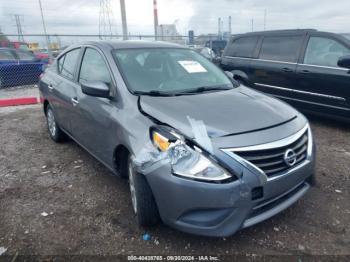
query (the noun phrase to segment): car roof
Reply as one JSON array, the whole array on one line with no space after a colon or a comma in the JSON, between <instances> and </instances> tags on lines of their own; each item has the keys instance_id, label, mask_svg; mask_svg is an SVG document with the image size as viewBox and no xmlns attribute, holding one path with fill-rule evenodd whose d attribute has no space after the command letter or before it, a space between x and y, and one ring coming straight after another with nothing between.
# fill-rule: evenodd
<instances>
[{"instance_id":1,"label":"car roof","mask_svg":"<svg viewBox=\"0 0 350 262\"><path fill-rule=\"evenodd\" d=\"M167 42L155 41L132 40L131 40L103 40L99 41L91 41L80 44L80 46L83 45L91 45L96 46L101 48L105 48L109 47L111 49L129 49L136 48L134 49L143 48L187 48L187 47L180 45L172 43Z\"/></svg>"},{"instance_id":2,"label":"car roof","mask_svg":"<svg viewBox=\"0 0 350 262\"><path fill-rule=\"evenodd\" d=\"M332 36L340 40L348 45L350 44L350 40L345 37L344 35L336 33L321 31L319 31L315 29L290 29L286 30L275 30L267 31L251 32L243 34L235 35L231 36L231 41L238 38L242 37L253 36L258 36L256 37L263 36L281 36L298 35L302 35L308 33L313 33L317 32L317 34L320 34L326 36Z\"/></svg>"},{"instance_id":3,"label":"car roof","mask_svg":"<svg viewBox=\"0 0 350 262\"><path fill-rule=\"evenodd\" d=\"M286 30L277 30L263 31L251 32L234 36L233 37L241 36L245 35L243 36L265 35L275 35L292 34L296 34L312 32L319 32L315 29L290 29Z\"/></svg>"},{"instance_id":4,"label":"car roof","mask_svg":"<svg viewBox=\"0 0 350 262\"><path fill-rule=\"evenodd\" d=\"M1 47L0 50L6 50L11 51L15 51L17 50L13 48Z\"/></svg>"}]
</instances>

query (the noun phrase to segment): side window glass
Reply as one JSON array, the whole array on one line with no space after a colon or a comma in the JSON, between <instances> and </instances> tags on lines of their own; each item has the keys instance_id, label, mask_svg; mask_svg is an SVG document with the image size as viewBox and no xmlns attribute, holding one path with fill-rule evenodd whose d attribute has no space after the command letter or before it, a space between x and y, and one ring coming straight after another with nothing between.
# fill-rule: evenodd
<instances>
[{"instance_id":1,"label":"side window glass","mask_svg":"<svg viewBox=\"0 0 350 262\"><path fill-rule=\"evenodd\" d=\"M285 36L277 37L265 37L263 41L261 49L259 58L261 59L278 61L285 62L296 62L298 57L299 49L301 45L302 37L298 36Z\"/></svg>"},{"instance_id":2,"label":"side window glass","mask_svg":"<svg viewBox=\"0 0 350 262\"><path fill-rule=\"evenodd\" d=\"M233 41L228 49L227 54L228 56L239 57L247 58L251 58L253 57L253 53L257 43L258 39L259 38L255 36L253 37L243 37Z\"/></svg>"},{"instance_id":3,"label":"side window glass","mask_svg":"<svg viewBox=\"0 0 350 262\"><path fill-rule=\"evenodd\" d=\"M81 66L79 78L79 82L82 83L92 81L101 81L109 85L111 84L111 79L109 71L103 58L99 52L94 49L90 48L87 48L84 55Z\"/></svg>"},{"instance_id":4,"label":"side window glass","mask_svg":"<svg viewBox=\"0 0 350 262\"><path fill-rule=\"evenodd\" d=\"M60 74L65 77L72 80L74 79L74 73L76 68L77 62L79 56L80 50L80 48L70 51L64 55L64 59L60 58L58 65Z\"/></svg>"},{"instance_id":5,"label":"side window glass","mask_svg":"<svg viewBox=\"0 0 350 262\"><path fill-rule=\"evenodd\" d=\"M18 50L16 51L18 56L20 60L26 60L28 61L35 60L35 55L29 51L24 51Z\"/></svg>"},{"instance_id":6,"label":"side window glass","mask_svg":"<svg viewBox=\"0 0 350 262\"><path fill-rule=\"evenodd\" d=\"M61 74L64 61L65 57L65 55L59 58L57 63L58 67L58 72Z\"/></svg>"},{"instance_id":7,"label":"side window glass","mask_svg":"<svg viewBox=\"0 0 350 262\"><path fill-rule=\"evenodd\" d=\"M6 50L0 50L0 61L3 60L16 60L15 58L10 51Z\"/></svg>"},{"instance_id":8,"label":"side window glass","mask_svg":"<svg viewBox=\"0 0 350 262\"><path fill-rule=\"evenodd\" d=\"M335 40L327 38L319 37L311 37L308 44L304 60L304 64L315 65L335 67L338 67L337 63L338 63L339 58L346 55L350 55L350 50L340 43Z\"/></svg>"}]
</instances>

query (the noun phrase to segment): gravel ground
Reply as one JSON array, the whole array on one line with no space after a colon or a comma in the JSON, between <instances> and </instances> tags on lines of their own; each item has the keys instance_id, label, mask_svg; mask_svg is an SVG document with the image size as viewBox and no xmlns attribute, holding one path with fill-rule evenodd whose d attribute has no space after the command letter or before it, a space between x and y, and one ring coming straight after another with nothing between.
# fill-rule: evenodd
<instances>
[{"instance_id":1,"label":"gravel ground","mask_svg":"<svg viewBox=\"0 0 350 262\"><path fill-rule=\"evenodd\" d=\"M16 98L27 97L37 97L39 96L39 92L37 86L35 85L29 85L25 86L21 86L6 88L0 88L0 99Z\"/></svg>"},{"instance_id":2,"label":"gravel ground","mask_svg":"<svg viewBox=\"0 0 350 262\"><path fill-rule=\"evenodd\" d=\"M317 166L318 185L292 207L271 219L255 226L241 231L231 237L218 239L195 236L176 231L162 224L154 228L146 229L139 228L134 219L126 180L112 176L108 170L72 141L56 145L48 136L41 107L37 106L21 107L12 110L0 109L0 116L0 252L2 247L7 248L6 255L96 255L139 254L158 255L163 254L228 255L237 254L246 256L265 255L329 255L350 256L350 203L349 199L350 177L350 125L312 117L311 122L318 149ZM141 238L146 231L151 236L151 240L145 241Z\"/></svg>"}]
</instances>

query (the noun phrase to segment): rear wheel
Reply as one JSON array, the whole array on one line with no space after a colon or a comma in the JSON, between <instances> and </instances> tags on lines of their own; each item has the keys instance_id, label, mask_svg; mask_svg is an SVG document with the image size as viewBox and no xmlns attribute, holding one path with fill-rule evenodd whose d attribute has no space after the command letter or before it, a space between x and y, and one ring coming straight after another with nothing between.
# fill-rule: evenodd
<instances>
[{"instance_id":1,"label":"rear wheel","mask_svg":"<svg viewBox=\"0 0 350 262\"><path fill-rule=\"evenodd\" d=\"M48 105L46 111L46 113L47 125L50 136L55 142L61 142L65 140L66 136L57 124L53 111L50 105Z\"/></svg>"},{"instance_id":2,"label":"rear wheel","mask_svg":"<svg viewBox=\"0 0 350 262\"><path fill-rule=\"evenodd\" d=\"M249 81L247 81L241 77L235 77L237 78L233 78L241 84L245 86L249 87L248 82Z\"/></svg>"},{"instance_id":3,"label":"rear wheel","mask_svg":"<svg viewBox=\"0 0 350 262\"><path fill-rule=\"evenodd\" d=\"M128 168L129 184L131 196L133 210L137 218L137 221L140 226L153 226L159 222L159 215L157 206L153 195L151 189L148 184L143 174L140 174L135 171L132 162L132 158L133 157L129 156L128 161Z\"/></svg>"}]
</instances>

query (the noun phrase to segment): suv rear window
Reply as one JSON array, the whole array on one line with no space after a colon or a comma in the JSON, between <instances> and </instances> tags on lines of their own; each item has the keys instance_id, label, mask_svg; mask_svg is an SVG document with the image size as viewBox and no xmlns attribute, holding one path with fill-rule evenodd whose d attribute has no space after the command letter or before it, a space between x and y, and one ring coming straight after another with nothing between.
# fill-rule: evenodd
<instances>
[{"instance_id":1,"label":"suv rear window","mask_svg":"<svg viewBox=\"0 0 350 262\"><path fill-rule=\"evenodd\" d=\"M253 53L256 46L258 40L258 36L253 36L251 37L244 37L236 39L237 40L233 39L233 41L229 46L227 52L226 50L226 55L236 57L251 58L253 57Z\"/></svg>"},{"instance_id":2,"label":"suv rear window","mask_svg":"<svg viewBox=\"0 0 350 262\"><path fill-rule=\"evenodd\" d=\"M296 62L302 40L302 36L285 36L277 37L264 37L261 49L259 58L262 59L278 61L287 62Z\"/></svg>"}]
</instances>

